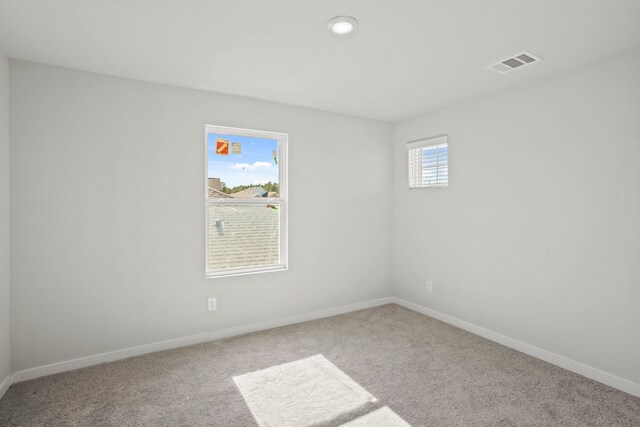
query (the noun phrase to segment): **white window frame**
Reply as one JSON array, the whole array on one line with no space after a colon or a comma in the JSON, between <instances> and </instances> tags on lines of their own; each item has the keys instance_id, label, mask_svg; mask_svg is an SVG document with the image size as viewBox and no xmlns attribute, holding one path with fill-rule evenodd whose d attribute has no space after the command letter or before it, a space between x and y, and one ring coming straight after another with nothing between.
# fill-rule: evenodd
<instances>
[{"instance_id":1,"label":"white window frame","mask_svg":"<svg viewBox=\"0 0 640 427\"><path fill-rule=\"evenodd\" d=\"M275 271L283 271L288 269L288 189L287 185L288 145L288 134L284 133L211 125L205 125L205 186L204 190L205 200L204 218L205 226L205 269L207 278L215 278ZM280 233L279 248L279 264L237 268L219 269L213 270L209 269L209 239L208 208L212 205L244 205L266 204L279 204ZM210 133L273 139L278 141L279 191L279 198L232 199L228 198L222 198L216 199L208 197L208 137Z\"/></svg>"},{"instance_id":2,"label":"white window frame","mask_svg":"<svg viewBox=\"0 0 640 427\"><path fill-rule=\"evenodd\" d=\"M449 153L448 136L447 134L413 141L406 143L408 165L407 182L409 190L432 189L442 189L448 187L449 177ZM412 162L412 150L416 150L426 148L436 147L437 146L447 146L447 161L446 165L447 169L447 182L443 183L423 185L413 186L411 185L412 181L412 169L415 169L415 163ZM425 167L421 166L420 171L420 175ZM436 168L440 167L439 163ZM413 170L413 174L417 171Z\"/></svg>"}]
</instances>

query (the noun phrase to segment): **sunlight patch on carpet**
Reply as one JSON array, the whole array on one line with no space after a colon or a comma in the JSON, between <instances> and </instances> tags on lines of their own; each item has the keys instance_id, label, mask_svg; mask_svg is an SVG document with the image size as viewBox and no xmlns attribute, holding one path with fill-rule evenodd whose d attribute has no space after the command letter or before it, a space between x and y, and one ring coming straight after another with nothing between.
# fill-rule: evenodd
<instances>
[{"instance_id":1,"label":"sunlight patch on carpet","mask_svg":"<svg viewBox=\"0 0 640 427\"><path fill-rule=\"evenodd\" d=\"M389 408L385 406L341 425L345 427L370 427L374 426L379 427L409 427L411 426Z\"/></svg>"},{"instance_id":2,"label":"sunlight patch on carpet","mask_svg":"<svg viewBox=\"0 0 640 427\"><path fill-rule=\"evenodd\" d=\"M284 427L340 424L355 427L369 425L388 425L392 427L409 425L387 407L380 408L377 399L321 355L315 356L237 376L233 379L260 427Z\"/></svg>"}]
</instances>

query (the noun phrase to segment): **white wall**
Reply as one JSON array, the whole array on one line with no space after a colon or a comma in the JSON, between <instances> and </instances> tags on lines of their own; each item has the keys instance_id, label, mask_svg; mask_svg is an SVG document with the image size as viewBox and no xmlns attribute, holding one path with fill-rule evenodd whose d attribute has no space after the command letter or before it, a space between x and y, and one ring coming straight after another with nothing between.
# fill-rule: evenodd
<instances>
[{"instance_id":1,"label":"white wall","mask_svg":"<svg viewBox=\"0 0 640 427\"><path fill-rule=\"evenodd\" d=\"M564 356L640 384L640 73L640 51L635 51L396 125L394 140L394 295ZM407 190L406 141L443 134L449 134L450 186L443 190ZM426 279L433 280L433 294L424 291Z\"/></svg>"},{"instance_id":2,"label":"white wall","mask_svg":"<svg viewBox=\"0 0 640 427\"><path fill-rule=\"evenodd\" d=\"M640 277L640 80L640 51L635 51L399 124L395 128L392 165L389 124L260 101L150 84L13 60L11 87L12 362L14 371L171 338L287 316L390 295L403 298L639 383ZM288 132L290 136L290 271L212 280L203 279L203 127L205 123ZM444 190L406 190L406 141L444 133L450 134L451 186ZM206 297L219 297L219 311L206 312ZM434 280L433 294L424 293L425 280ZM394 208L381 202L392 193Z\"/></svg>"},{"instance_id":3,"label":"white wall","mask_svg":"<svg viewBox=\"0 0 640 427\"><path fill-rule=\"evenodd\" d=\"M122 348L388 296L390 292L392 211L384 201L392 188L391 126L384 123L254 100L116 78L19 61L11 61L12 232L12 362L14 371ZM219 279L204 279L204 124L213 124L289 133L290 223L290 271ZM209 313L206 308L207 297L218 296L218 312Z\"/></svg>"},{"instance_id":4,"label":"white wall","mask_svg":"<svg viewBox=\"0 0 640 427\"><path fill-rule=\"evenodd\" d=\"M0 53L0 398L2 394L1 384L10 374L10 268L10 222L9 218L10 210L9 204L10 198L10 191L9 122L9 61L7 57Z\"/></svg>"}]
</instances>

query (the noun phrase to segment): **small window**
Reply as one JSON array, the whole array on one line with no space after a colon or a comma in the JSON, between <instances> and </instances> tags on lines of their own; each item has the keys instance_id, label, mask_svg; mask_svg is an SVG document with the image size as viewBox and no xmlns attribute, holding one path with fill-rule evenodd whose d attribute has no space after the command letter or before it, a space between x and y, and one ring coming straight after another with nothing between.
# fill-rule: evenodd
<instances>
[{"instance_id":1,"label":"small window","mask_svg":"<svg viewBox=\"0 0 640 427\"><path fill-rule=\"evenodd\" d=\"M436 137L407 143L408 157L408 177L410 189L420 188L445 187L448 185L448 136L446 135Z\"/></svg>"},{"instance_id":2,"label":"small window","mask_svg":"<svg viewBox=\"0 0 640 427\"><path fill-rule=\"evenodd\" d=\"M206 125L207 169L205 191L206 227L206 274L211 277L279 270L287 269L287 207L286 152L287 134Z\"/></svg>"}]
</instances>

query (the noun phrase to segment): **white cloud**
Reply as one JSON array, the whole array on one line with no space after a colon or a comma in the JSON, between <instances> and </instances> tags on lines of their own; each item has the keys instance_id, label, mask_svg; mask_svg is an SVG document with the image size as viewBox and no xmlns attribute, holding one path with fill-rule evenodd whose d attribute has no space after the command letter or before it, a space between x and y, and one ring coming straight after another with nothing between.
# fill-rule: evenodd
<instances>
[{"instance_id":1,"label":"white cloud","mask_svg":"<svg viewBox=\"0 0 640 427\"><path fill-rule=\"evenodd\" d=\"M230 188L242 185L261 185L267 182L278 182L278 166L266 162L244 163L234 163L210 160L208 167L208 177L218 177Z\"/></svg>"},{"instance_id":2,"label":"white cloud","mask_svg":"<svg viewBox=\"0 0 640 427\"><path fill-rule=\"evenodd\" d=\"M257 161L252 164L244 163L235 163L231 165L231 169L244 170L268 169L269 169L273 166L268 162Z\"/></svg>"}]
</instances>

